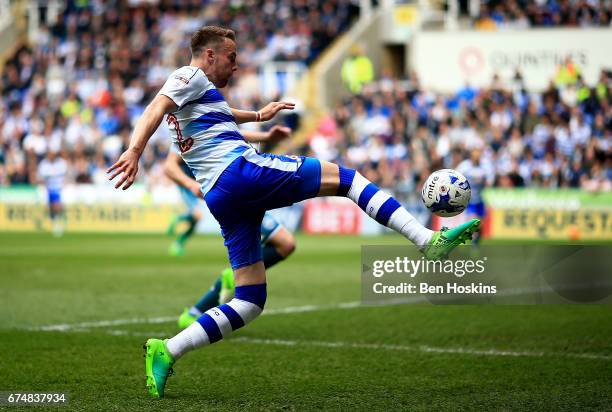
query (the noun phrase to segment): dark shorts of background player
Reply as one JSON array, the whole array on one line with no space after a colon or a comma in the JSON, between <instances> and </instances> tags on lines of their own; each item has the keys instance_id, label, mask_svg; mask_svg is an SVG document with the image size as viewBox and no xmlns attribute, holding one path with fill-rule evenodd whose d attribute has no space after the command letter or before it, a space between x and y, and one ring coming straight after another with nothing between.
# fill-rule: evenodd
<instances>
[{"instance_id":1,"label":"dark shorts of background player","mask_svg":"<svg viewBox=\"0 0 612 412\"><path fill-rule=\"evenodd\" d=\"M316 197L320 189L321 167L319 160L313 158L280 156L269 154L258 154L253 150L249 150L234 160L222 173L205 197L209 209L220 225L233 270L250 265L262 260L261 247L261 226L264 215L267 210L285 207L306 199Z\"/></svg>"}]
</instances>

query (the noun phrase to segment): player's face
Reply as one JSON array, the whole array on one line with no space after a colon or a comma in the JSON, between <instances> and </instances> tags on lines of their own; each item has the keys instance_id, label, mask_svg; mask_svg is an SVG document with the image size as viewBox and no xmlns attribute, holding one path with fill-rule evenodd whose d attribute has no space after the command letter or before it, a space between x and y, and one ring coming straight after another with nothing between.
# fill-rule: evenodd
<instances>
[{"instance_id":1,"label":"player's face","mask_svg":"<svg viewBox=\"0 0 612 412\"><path fill-rule=\"evenodd\" d=\"M234 73L237 69L237 55L235 42L230 39L226 38L223 45L221 45L217 51L214 65L215 77L217 81L216 87L221 88L225 87Z\"/></svg>"}]
</instances>

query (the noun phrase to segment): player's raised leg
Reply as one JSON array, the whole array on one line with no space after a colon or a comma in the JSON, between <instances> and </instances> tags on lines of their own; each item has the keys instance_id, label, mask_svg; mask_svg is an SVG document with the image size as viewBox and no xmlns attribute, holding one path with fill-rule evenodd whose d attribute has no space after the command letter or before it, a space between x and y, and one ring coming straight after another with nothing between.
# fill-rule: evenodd
<instances>
[{"instance_id":1,"label":"player's raised leg","mask_svg":"<svg viewBox=\"0 0 612 412\"><path fill-rule=\"evenodd\" d=\"M372 218L379 223L392 229L401 234L415 244L428 258L435 259L444 258L453 249L460 244L470 240L474 232L478 231L481 220L473 219L452 229L443 228L440 232L434 232L426 228L413 216L394 198L380 189L355 170L342 167L332 163L321 161L321 185L318 196L345 196L354 202Z\"/></svg>"}]
</instances>

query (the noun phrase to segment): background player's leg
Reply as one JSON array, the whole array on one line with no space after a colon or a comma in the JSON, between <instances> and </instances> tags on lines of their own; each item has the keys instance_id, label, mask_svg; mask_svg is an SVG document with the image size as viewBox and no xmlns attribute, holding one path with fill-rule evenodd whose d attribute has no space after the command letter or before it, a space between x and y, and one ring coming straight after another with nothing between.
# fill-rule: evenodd
<instances>
[{"instance_id":1,"label":"background player's leg","mask_svg":"<svg viewBox=\"0 0 612 412\"><path fill-rule=\"evenodd\" d=\"M186 230L179 234L177 241L184 246L185 242L192 236L199 221L202 217L202 213L200 209L196 208L191 211L191 214L187 218L188 226Z\"/></svg>"},{"instance_id":2,"label":"background player's leg","mask_svg":"<svg viewBox=\"0 0 612 412\"><path fill-rule=\"evenodd\" d=\"M406 237L419 247L423 248L429 243L435 233L425 227L390 195L382 191L358 172L352 169L347 169L329 162L321 161L321 185L317 196L345 196L352 200L372 218L379 223L392 229Z\"/></svg>"},{"instance_id":3,"label":"background player's leg","mask_svg":"<svg viewBox=\"0 0 612 412\"><path fill-rule=\"evenodd\" d=\"M170 236L174 235L175 233L176 226L180 223L184 221L188 221L192 217L191 210L189 210L179 215L175 215L170 222L168 226L167 233Z\"/></svg>"},{"instance_id":4,"label":"background player's leg","mask_svg":"<svg viewBox=\"0 0 612 412\"><path fill-rule=\"evenodd\" d=\"M60 237L63 235L64 227L64 219L63 206L60 200L58 199L50 204L50 216L52 224L52 232L55 237Z\"/></svg>"},{"instance_id":5,"label":"background player's leg","mask_svg":"<svg viewBox=\"0 0 612 412\"><path fill-rule=\"evenodd\" d=\"M213 284L201 298L188 310L188 314L193 317L198 317L207 310L219 304L219 297L221 288L223 273L217 278ZM231 268L226 268L224 272L228 270L231 272ZM185 327L189 325L180 326ZM193 319L195 322L195 318Z\"/></svg>"},{"instance_id":6,"label":"background player's leg","mask_svg":"<svg viewBox=\"0 0 612 412\"><path fill-rule=\"evenodd\" d=\"M263 245L262 252L264 265L266 269L285 259L295 251L296 245L295 238L293 234L283 226L280 226L269 238Z\"/></svg>"},{"instance_id":7,"label":"background player's leg","mask_svg":"<svg viewBox=\"0 0 612 412\"><path fill-rule=\"evenodd\" d=\"M168 229L168 234L173 235L177 224L181 222L187 222L187 228L182 232L178 236L169 247L169 254L173 256L181 256L184 254L185 244L190 237L195 233L195 230L199 221L203 216L201 206L203 201L192 193L192 192L181 186L179 186L179 192L187 210L186 212L174 218L171 222Z\"/></svg>"},{"instance_id":8,"label":"background player's leg","mask_svg":"<svg viewBox=\"0 0 612 412\"><path fill-rule=\"evenodd\" d=\"M179 216L173 224L174 226L178 222L183 221L187 221L187 227L184 231L179 234L177 238L170 246L169 250L169 254L173 256L181 256L184 254L185 244L190 237L194 234L198 223L202 216L201 210L197 208L193 208L188 212L184 214Z\"/></svg>"}]
</instances>

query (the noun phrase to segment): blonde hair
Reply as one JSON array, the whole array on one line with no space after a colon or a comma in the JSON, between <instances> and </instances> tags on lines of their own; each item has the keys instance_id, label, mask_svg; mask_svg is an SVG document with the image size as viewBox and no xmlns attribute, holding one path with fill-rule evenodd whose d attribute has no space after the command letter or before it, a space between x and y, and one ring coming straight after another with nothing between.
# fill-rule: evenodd
<instances>
[{"instance_id":1,"label":"blonde hair","mask_svg":"<svg viewBox=\"0 0 612 412\"><path fill-rule=\"evenodd\" d=\"M197 56L205 49L209 47L216 47L223 43L224 39L228 38L236 42L235 34L233 30L215 26L204 26L192 35L190 47L193 56Z\"/></svg>"}]
</instances>

